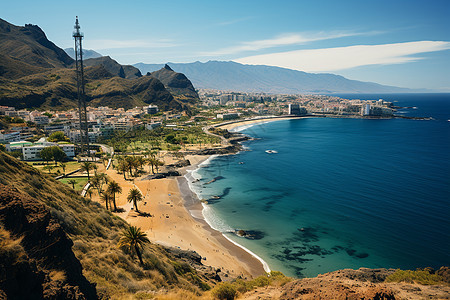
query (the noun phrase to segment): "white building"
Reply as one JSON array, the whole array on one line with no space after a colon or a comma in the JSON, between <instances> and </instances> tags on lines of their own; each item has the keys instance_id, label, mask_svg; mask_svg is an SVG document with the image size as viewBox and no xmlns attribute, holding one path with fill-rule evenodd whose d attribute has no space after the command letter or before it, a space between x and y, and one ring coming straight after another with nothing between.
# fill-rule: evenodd
<instances>
[{"instance_id":1,"label":"white building","mask_svg":"<svg viewBox=\"0 0 450 300\"><path fill-rule=\"evenodd\" d=\"M7 143L16 142L21 140L20 133L19 131L12 131L8 132L2 131L4 132L0 132L0 142L3 143Z\"/></svg>"},{"instance_id":2,"label":"white building","mask_svg":"<svg viewBox=\"0 0 450 300\"><path fill-rule=\"evenodd\" d=\"M29 146L24 146L22 149L23 159L26 160L39 160L41 159L39 155L40 151L45 148L52 146L59 146L64 152L67 156L68 157L73 158L75 155L75 145L71 144L60 144L47 142L43 142L43 143L36 144Z\"/></svg>"}]
</instances>

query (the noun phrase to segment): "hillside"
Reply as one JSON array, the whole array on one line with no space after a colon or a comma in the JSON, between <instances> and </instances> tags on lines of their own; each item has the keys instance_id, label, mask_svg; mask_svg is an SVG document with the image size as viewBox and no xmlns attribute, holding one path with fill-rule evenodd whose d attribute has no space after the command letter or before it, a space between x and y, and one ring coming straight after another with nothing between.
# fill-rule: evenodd
<instances>
[{"instance_id":1,"label":"hillside","mask_svg":"<svg viewBox=\"0 0 450 300\"><path fill-rule=\"evenodd\" d=\"M36 25L15 26L1 19L0 21L0 105L12 106L19 109L28 108L63 110L77 107L77 99L76 78L73 59L68 56L63 50L47 39L44 32ZM121 65L109 57L99 57L85 60L86 90L88 105L93 106L109 106L113 108L122 107L126 109L150 104L157 105L162 110L189 111L195 99L179 97L174 98L159 80L153 77L143 77L138 69L132 66Z\"/></svg>"},{"instance_id":2,"label":"hillside","mask_svg":"<svg viewBox=\"0 0 450 300\"><path fill-rule=\"evenodd\" d=\"M214 284L215 271L201 265L201 257L196 257L195 253L179 251L172 255L172 250L153 244L145 246L143 254L145 265L141 266L138 261L116 246L122 232L128 225L98 204L81 197L69 187L0 151L0 299L32 299L79 299L114 298L119 299L133 295L148 298L159 293L181 290L190 295L200 294L207 284Z\"/></svg>"},{"instance_id":3,"label":"hillside","mask_svg":"<svg viewBox=\"0 0 450 300\"><path fill-rule=\"evenodd\" d=\"M114 60L108 56L103 56L101 57L86 59L83 64L87 67L92 66L96 66L101 65L109 72L115 76L122 77L120 78L135 79L143 76L141 73L136 67L128 65L121 65Z\"/></svg>"},{"instance_id":4,"label":"hillside","mask_svg":"<svg viewBox=\"0 0 450 300\"><path fill-rule=\"evenodd\" d=\"M189 101L187 100L195 101L199 99L199 97L194 87L191 82L184 74L175 72L167 64L164 67L157 71L150 73L146 74L157 79L161 81L164 85L171 93L175 97L185 102Z\"/></svg>"},{"instance_id":5,"label":"hillside","mask_svg":"<svg viewBox=\"0 0 450 300\"><path fill-rule=\"evenodd\" d=\"M315 74L282 68L260 65L245 65L230 61L229 62L217 61L210 61L205 63L198 62L190 63L168 63L173 70L185 74L192 82L196 88L249 92L282 93L287 94L310 93L318 94L322 93L380 93L411 92L411 90L402 88L381 85L375 83L352 80L347 79L341 76L330 74ZM134 66L140 69L143 74L163 68L164 64L149 64L139 63Z\"/></svg>"}]
</instances>

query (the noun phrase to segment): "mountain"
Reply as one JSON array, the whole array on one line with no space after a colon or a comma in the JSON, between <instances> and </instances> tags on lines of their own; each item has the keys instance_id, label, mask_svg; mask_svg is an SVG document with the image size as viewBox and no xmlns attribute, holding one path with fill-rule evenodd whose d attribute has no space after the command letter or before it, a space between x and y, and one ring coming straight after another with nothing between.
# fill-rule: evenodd
<instances>
[{"instance_id":1,"label":"mountain","mask_svg":"<svg viewBox=\"0 0 450 300\"><path fill-rule=\"evenodd\" d=\"M181 98L186 98L198 101L199 97L194 87L191 82L184 74L175 72L166 64L164 67L157 71L150 73L146 74L157 79L161 81L164 85L171 93L175 97Z\"/></svg>"},{"instance_id":2,"label":"mountain","mask_svg":"<svg viewBox=\"0 0 450 300\"><path fill-rule=\"evenodd\" d=\"M83 49L83 59L87 59L94 58L102 57L103 55L93 50L85 49ZM75 53L74 48L65 48L64 51L73 59L75 59Z\"/></svg>"},{"instance_id":3,"label":"mountain","mask_svg":"<svg viewBox=\"0 0 450 300\"><path fill-rule=\"evenodd\" d=\"M48 40L44 32L36 25L27 24L23 27L13 25L0 18L0 76L6 76L9 78L18 78L22 76L33 74L51 69L70 67L74 62L62 49L58 48L55 44Z\"/></svg>"},{"instance_id":4,"label":"mountain","mask_svg":"<svg viewBox=\"0 0 450 300\"><path fill-rule=\"evenodd\" d=\"M330 74L313 74L284 68L260 65L245 65L231 61L227 62L221 61L210 61L205 63L198 62L190 63L168 63L173 70L185 74L192 82L196 88L207 88L211 89L250 92L280 93L287 94L310 93L318 94L339 93L380 93L413 92L409 89L382 85L375 83L350 80L338 75ZM149 64L139 63L133 65L141 70L143 74L157 70L164 66L163 64Z\"/></svg>"},{"instance_id":5,"label":"mountain","mask_svg":"<svg viewBox=\"0 0 450 300\"><path fill-rule=\"evenodd\" d=\"M47 39L45 33L36 25L15 26L0 18L0 105L12 106L18 108L65 109L77 107L77 91L75 67L74 60L68 56L66 52ZM149 76L143 77L138 69L133 66L121 65L111 58L107 56L84 60L85 70L87 105L94 106L102 106L106 105L115 108L122 107L126 109L150 104L157 105L160 110L190 111L190 107L196 99L176 99L172 95L157 78Z\"/></svg>"},{"instance_id":6,"label":"mountain","mask_svg":"<svg viewBox=\"0 0 450 300\"><path fill-rule=\"evenodd\" d=\"M101 56L103 57L92 58L84 60L84 66L88 67L89 66L96 66L101 65L109 72L114 75L122 78L133 79L137 78L142 77L142 75L138 68L128 65L121 65L114 60L108 56Z\"/></svg>"}]
</instances>

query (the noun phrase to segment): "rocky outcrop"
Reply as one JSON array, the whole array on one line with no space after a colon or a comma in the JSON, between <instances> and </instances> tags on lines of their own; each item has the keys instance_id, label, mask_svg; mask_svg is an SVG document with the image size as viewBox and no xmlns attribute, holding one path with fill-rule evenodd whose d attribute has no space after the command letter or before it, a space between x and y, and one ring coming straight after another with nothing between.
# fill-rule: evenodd
<instances>
[{"instance_id":1,"label":"rocky outcrop","mask_svg":"<svg viewBox=\"0 0 450 300\"><path fill-rule=\"evenodd\" d=\"M184 74L175 72L166 64L163 68L159 70L152 73L146 74L157 79L161 81L168 90L176 97L181 96L180 101L184 98L186 102L191 102L200 99L194 87L191 82Z\"/></svg>"},{"instance_id":2,"label":"rocky outcrop","mask_svg":"<svg viewBox=\"0 0 450 300\"><path fill-rule=\"evenodd\" d=\"M133 79L137 78L142 77L141 72L137 68L130 65L122 65L110 57L108 56L104 56L100 57L87 59L83 62L85 66L96 66L100 65L104 67L107 71L114 75L122 78Z\"/></svg>"},{"instance_id":3,"label":"rocky outcrop","mask_svg":"<svg viewBox=\"0 0 450 300\"><path fill-rule=\"evenodd\" d=\"M0 285L0 295L4 295L9 299L97 299L95 286L87 281L82 272L82 267L79 261L75 256L71 248L73 244L57 221L51 215L49 211L44 205L13 188L0 184L0 222L3 232L19 242L17 246L21 251L15 251L16 255L11 256L11 252L1 252Z\"/></svg>"}]
</instances>

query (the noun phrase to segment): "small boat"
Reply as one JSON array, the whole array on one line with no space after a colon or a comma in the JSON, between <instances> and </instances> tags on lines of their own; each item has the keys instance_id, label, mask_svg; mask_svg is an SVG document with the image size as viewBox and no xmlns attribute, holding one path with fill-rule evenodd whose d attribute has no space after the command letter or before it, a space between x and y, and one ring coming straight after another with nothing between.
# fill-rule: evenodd
<instances>
[{"instance_id":1,"label":"small boat","mask_svg":"<svg viewBox=\"0 0 450 300\"><path fill-rule=\"evenodd\" d=\"M244 164L244 162L239 162L239 164Z\"/></svg>"},{"instance_id":2,"label":"small boat","mask_svg":"<svg viewBox=\"0 0 450 300\"><path fill-rule=\"evenodd\" d=\"M279 153L277 151L273 150L266 150L265 152L269 154L274 154Z\"/></svg>"}]
</instances>

